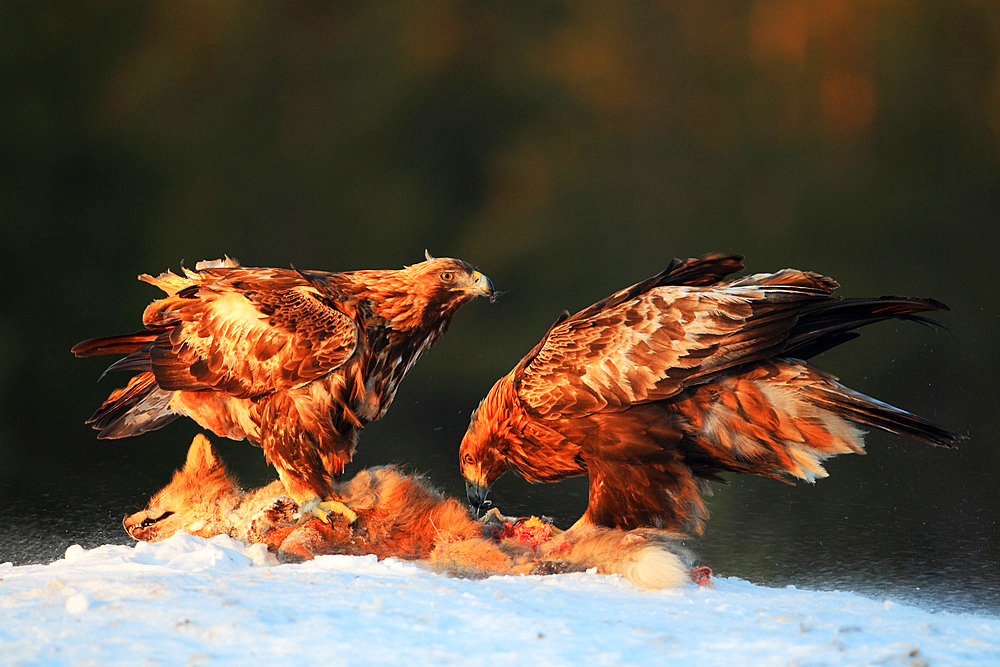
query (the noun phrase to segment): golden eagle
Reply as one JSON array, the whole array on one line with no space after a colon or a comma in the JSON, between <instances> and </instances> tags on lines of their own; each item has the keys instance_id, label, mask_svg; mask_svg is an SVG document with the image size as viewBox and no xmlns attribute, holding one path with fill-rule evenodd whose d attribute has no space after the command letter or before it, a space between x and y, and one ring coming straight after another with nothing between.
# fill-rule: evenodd
<instances>
[{"instance_id":1,"label":"golden eagle","mask_svg":"<svg viewBox=\"0 0 1000 667\"><path fill-rule=\"evenodd\" d=\"M463 260L427 257L426 261L397 270L364 270L335 273L308 270L243 267L230 258L197 264L196 270L139 277L169 295L152 302L143 312L144 329L134 334L83 341L71 350L79 357L106 354L126 354L105 371L122 370L136 373L125 387L115 390L89 420L101 438L123 438L159 428L181 415L188 416L214 434L263 446L265 457L277 469L288 495L306 512L326 517L329 509L353 518L353 513L331 498L331 479L338 478L352 457L360 428L385 414L400 383L423 352L445 331L458 307L478 296L495 297L492 281Z\"/></svg>"},{"instance_id":2,"label":"golden eagle","mask_svg":"<svg viewBox=\"0 0 1000 667\"><path fill-rule=\"evenodd\" d=\"M565 313L512 371L496 383L474 413L460 448L460 464L472 504L482 507L490 484L509 469L534 482L548 482L585 474L589 477L589 506L579 522L628 529L643 526L700 530L705 511L700 492L722 472L744 472L781 479L825 477L821 461L836 454L863 451L862 424L937 445L951 446L961 437L914 415L849 389L805 360L857 336L856 328L888 318L934 323L916 313L948 309L936 300L904 297L838 298L831 295L838 285L832 278L791 269L722 281L729 274L743 269L742 257L711 254L696 259L676 260L662 273L616 293L571 316Z\"/></svg>"}]
</instances>

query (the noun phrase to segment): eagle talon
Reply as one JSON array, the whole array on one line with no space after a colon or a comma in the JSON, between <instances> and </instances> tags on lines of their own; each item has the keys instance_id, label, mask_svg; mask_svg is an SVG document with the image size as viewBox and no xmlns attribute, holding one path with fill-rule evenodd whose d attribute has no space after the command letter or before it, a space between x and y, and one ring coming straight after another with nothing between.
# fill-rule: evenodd
<instances>
[{"instance_id":1,"label":"eagle talon","mask_svg":"<svg viewBox=\"0 0 1000 667\"><path fill-rule=\"evenodd\" d=\"M336 500L320 501L314 499L303 504L299 512L299 524L304 523L313 518L317 518L324 523L331 524L336 516L342 517L352 526L356 524L358 518L356 513L345 504Z\"/></svg>"},{"instance_id":2,"label":"eagle talon","mask_svg":"<svg viewBox=\"0 0 1000 667\"><path fill-rule=\"evenodd\" d=\"M489 509L486 513L479 517L479 521L485 524L490 525L501 526L510 519L506 517L495 507Z\"/></svg>"}]
</instances>

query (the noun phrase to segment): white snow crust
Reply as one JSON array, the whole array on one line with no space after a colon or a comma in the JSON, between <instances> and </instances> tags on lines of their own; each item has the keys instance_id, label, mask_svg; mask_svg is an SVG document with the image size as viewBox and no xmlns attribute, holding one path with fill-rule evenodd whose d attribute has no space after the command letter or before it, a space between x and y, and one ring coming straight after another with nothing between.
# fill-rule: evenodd
<instances>
[{"instance_id":1,"label":"white snow crust","mask_svg":"<svg viewBox=\"0 0 1000 667\"><path fill-rule=\"evenodd\" d=\"M250 547L222 535L208 540L179 533L163 543L67 549L65 558L46 565L0 565L0 660L4 664L240 663L377 664L436 664L467 663L487 665L680 664L721 665L1000 664L1000 617L975 613L936 612L850 593L762 587L737 578L715 578L715 588L695 586L656 592L641 590L622 578L589 573L462 580L439 575L412 563L355 556L324 556L302 564L276 564L260 544Z\"/></svg>"}]
</instances>

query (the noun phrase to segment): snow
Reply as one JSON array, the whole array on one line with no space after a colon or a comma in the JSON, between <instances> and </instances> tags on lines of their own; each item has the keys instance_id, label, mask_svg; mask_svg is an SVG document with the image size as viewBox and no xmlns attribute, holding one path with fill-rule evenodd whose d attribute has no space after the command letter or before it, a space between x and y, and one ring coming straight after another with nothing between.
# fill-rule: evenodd
<instances>
[{"instance_id":1,"label":"snow","mask_svg":"<svg viewBox=\"0 0 1000 667\"><path fill-rule=\"evenodd\" d=\"M223 535L207 540L181 533L161 543L130 546L68 547L64 558L46 565L0 566L0 651L4 663L120 663L142 661L191 664L304 660L338 664L416 664L474 662L482 664L637 664L668 661L679 664L980 664L1000 661L1000 617L976 613L937 612L851 593L762 587L737 578L715 578L715 588L694 586L655 592L640 590L624 579L591 573L464 580L440 576L414 563L353 556L324 556L302 564L277 564L261 545L247 546Z\"/></svg>"}]
</instances>

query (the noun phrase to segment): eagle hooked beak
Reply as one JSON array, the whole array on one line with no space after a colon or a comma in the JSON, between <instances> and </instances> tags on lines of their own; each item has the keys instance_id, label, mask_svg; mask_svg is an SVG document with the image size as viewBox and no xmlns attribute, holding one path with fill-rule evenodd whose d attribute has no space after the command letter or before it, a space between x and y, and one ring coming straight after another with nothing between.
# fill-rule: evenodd
<instances>
[{"instance_id":1,"label":"eagle hooked beak","mask_svg":"<svg viewBox=\"0 0 1000 667\"><path fill-rule=\"evenodd\" d=\"M472 275L472 284L470 288L474 295L488 297L491 303L496 301L497 294L490 279L479 271L475 271Z\"/></svg>"},{"instance_id":2,"label":"eagle hooked beak","mask_svg":"<svg viewBox=\"0 0 1000 667\"><path fill-rule=\"evenodd\" d=\"M477 519L481 516L484 510L493 504L487 498L489 490L489 486L482 486L473 482L466 481L466 487L467 497L470 504L475 511Z\"/></svg>"}]
</instances>

